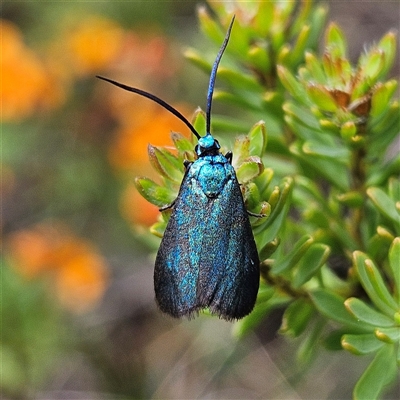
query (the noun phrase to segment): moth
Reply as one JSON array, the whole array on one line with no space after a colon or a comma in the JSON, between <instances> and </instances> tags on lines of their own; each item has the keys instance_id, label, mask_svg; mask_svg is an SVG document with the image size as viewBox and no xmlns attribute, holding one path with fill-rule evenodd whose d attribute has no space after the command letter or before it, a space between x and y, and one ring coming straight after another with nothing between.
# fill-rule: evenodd
<instances>
[{"instance_id":1,"label":"moth","mask_svg":"<svg viewBox=\"0 0 400 400\"><path fill-rule=\"evenodd\" d=\"M194 317L200 310L207 309L225 320L236 320L248 315L252 310L256 301L259 285L259 258L248 215L235 171L232 165L232 153L221 154L219 142L211 135L211 107L218 65L227 46L234 21L233 17L221 47L213 64L208 89L206 115L206 135L201 136L192 125L180 112L158 97L140 89L131 87L103 77L97 77L126 90L144 96L165 108L186 124L198 140L195 150L197 158L194 162L184 161L185 172L178 195L173 203L160 209L162 211L171 208L171 214L156 257L154 275L155 298L160 310L174 317Z\"/></svg>"}]
</instances>

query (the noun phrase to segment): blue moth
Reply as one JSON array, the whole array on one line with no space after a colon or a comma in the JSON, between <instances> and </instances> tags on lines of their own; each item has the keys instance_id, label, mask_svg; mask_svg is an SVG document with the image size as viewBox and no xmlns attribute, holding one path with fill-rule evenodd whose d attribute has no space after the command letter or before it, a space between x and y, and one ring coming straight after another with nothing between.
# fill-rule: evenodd
<instances>
[{"instance_id":1,"label":"blue moth","mask_svg":"<svg viewBox=\"0 0 400 400\"><path fill-rule=\"evenodd\" d=\"M227 320L239 319L249 314L254 307L259 287L259 257L239 184L232 164L232 153L221 154L219 142L210 134L211 106L217 69L224 51L228 43L234 19L233 18L228 29L226 36L213 65L208 90L206 116L206 135L201 137L190 122L178 111L161 99L143 90L124 85L104 77L100 78L121 88L149 98L164 107L184 122L198 139L198 143L195 148L197 158L194 162L184 161L185 172L177 198L173 203L162 208L161 212L171 207L172 211L155 260L154 281L156 302L162 311L176 318L186 316L190 318L203 309L208 309L213 314Z\"/></svg>"}]
</instances>

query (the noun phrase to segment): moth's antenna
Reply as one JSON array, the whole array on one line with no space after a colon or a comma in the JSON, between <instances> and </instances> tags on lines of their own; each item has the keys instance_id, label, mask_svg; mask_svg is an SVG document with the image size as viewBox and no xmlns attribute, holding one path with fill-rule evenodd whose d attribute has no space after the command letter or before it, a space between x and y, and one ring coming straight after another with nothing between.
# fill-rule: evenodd
<instances>
[{"instance_id":1,"label":"moth's antenna","mask_svg":"<svg viewBox=\"0 0 400 400\"><path fill-rule=\"evenodd\" d=\"M234 22L235 16L233 16L224 40L218 53L213 65L210 77L207 99L206 120L206 132L210 134L211 120L211 108L215 82L217 70L224 51L227 46L229 39L232 27Z\"/></svg>"},{"instance_id":2,"label":"moth's antenna","mask_svg":"<svg viewBox=\"0 0 400 400\"><path fill-rule=\"evenodd\" d=\"M163 107L180 119L182 122L186 124L195 136L199 139L201 137L190 122L177 110L163 100L152 94L140 89L128 86L123 84L101 76L95 76L98 78L108 82L127 91L133 92L149 99L155 102Z\"/></svg>"}]
</instances>

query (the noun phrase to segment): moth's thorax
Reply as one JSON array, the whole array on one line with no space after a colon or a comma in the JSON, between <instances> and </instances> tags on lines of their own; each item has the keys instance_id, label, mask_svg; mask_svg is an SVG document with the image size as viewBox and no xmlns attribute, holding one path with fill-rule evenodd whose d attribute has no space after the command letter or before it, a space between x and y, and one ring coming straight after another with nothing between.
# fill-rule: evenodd
<instances>
[{"instance_id":1,"label":"moth's thorax","mask_svg":"<svg viewBox=\"0 0 400 400\"><path fill-rule=\"evenodd\" d=\"M233 168L225 156L221 154L213 155L202 156L192 164L188 173L200 186L205 195L210 198L218 196L222 191L224 186L228 180L232 179L234 172Z\"/></svg>"}]
</instances>

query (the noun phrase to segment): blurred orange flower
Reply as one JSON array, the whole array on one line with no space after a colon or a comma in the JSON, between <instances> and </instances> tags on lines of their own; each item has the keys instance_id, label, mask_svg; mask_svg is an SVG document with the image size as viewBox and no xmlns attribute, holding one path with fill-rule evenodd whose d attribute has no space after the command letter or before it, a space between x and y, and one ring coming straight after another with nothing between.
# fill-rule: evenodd
<instances>
[{"instance_id":1,"label":"blurred orange flower","mask_svg":"<svg viewBox=\"0 0 400 400\"><path fill-rule=\"evenodd\" d=\"M150 226L155 223L159 214L158 207L150 203L140 195L135 186L131 183L126 189L122 197L121 206L121 212L123 216L126 220L132 224L137 224L145 226Z\"/></svg>"},{"instance_id":2,"label":"blurred orange flower","mask_svg":"<svg viewBox=\"0 0 400 400\"><path fill-rule=\"evenodd\" d=\"M85 311L97 303L106 289L108 278L108 273L105 260L89 242L70 233L64 225L57 224L41 223L30 229L22 230L15 233L8 239L8 246L12 263L22 276L31 279L40 276L47 276L54 285L55 291L62 304L74 311Z\"/></svg>"},{"instance_id":3,"label":"blurred orange flower","mask_svg":"<svg viewBox=\"0 0 400 400\"><path fill-rule=\"evenodd\" d=\"M110 65L121 52L125 35L123 29L116 23L108 19L96 16L92 16L87 18L68 32L67 45L67 53L69 57L69 61L77 73L81 75L93 73Z\"/></svg>"},{"instance_id":4,"label":"blurred orange flower","mask_svg":"<svg viewBox=\"0 0 400 400\"><path fill-rule=\"evenodd\" d=\"M50 108L59 105L64 98L62 88L58 83L53 70L48 66L30 49L24 44L22 34L16 25L4 20L0 20L0 30L2 35L1 46L1 52L2 56L0 61L1 77L0 97L2 110L1 117L2 121L11 121L20 119L29 116L39 108Z\"/></svg>"},{"instance_id":5,"label":"blurred orange flower","mask_svg":"<svg viewBox=\"0 0 400 400\"><path fill-rule=\"evenodd\" d=\"M188 129L184 123L168 111L146 99L143 102L140 98L135 107L131 111L129 120L123 121L122 126L116 131L116 138L109 150L109 158L111 163L115 168L123 170L133 170L137 173L147 172L149 163L147 149L149 143L156 146L167 146L172 144L170 136L172 131L179 132L187 132ZM188 106L182 105L180 106L174 106L184 114L188 114Z\"/></svg>"}]
</instances>

